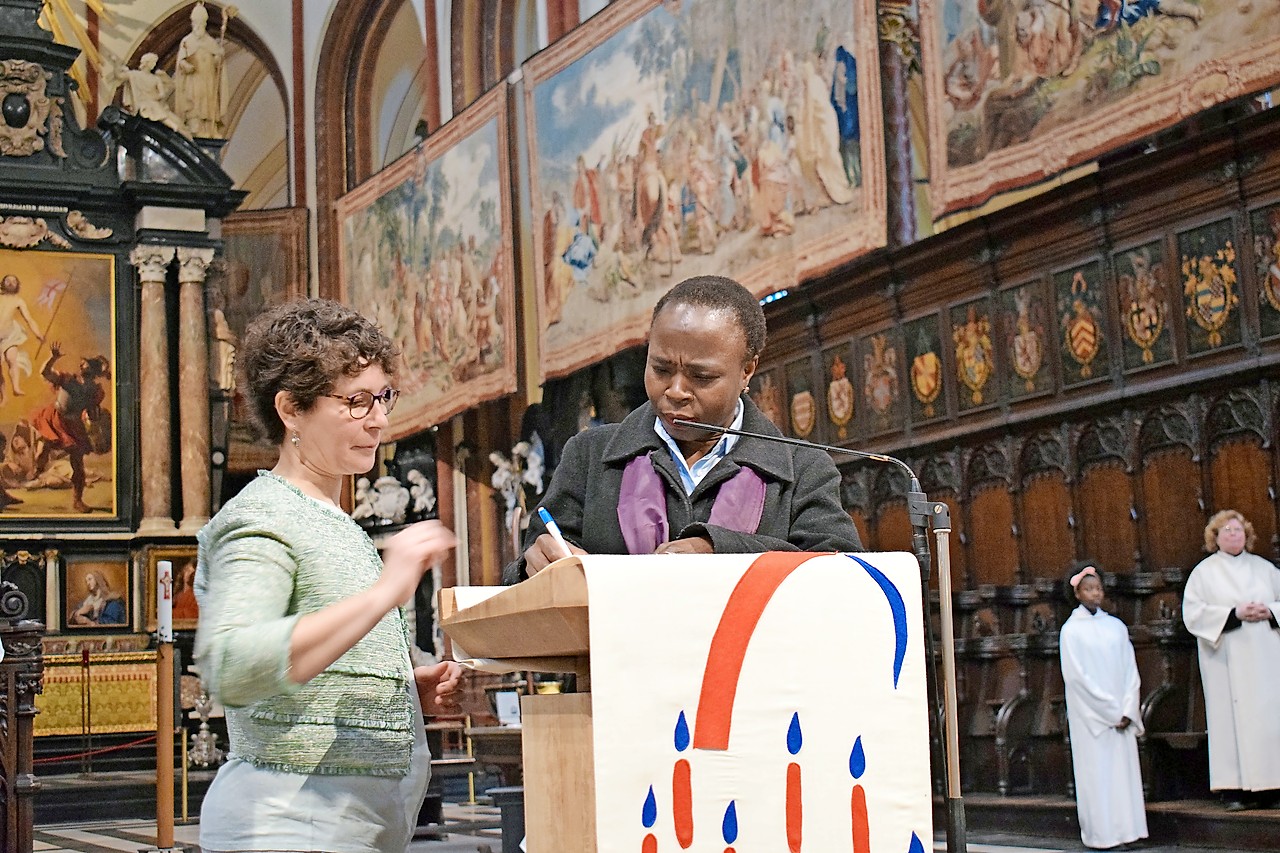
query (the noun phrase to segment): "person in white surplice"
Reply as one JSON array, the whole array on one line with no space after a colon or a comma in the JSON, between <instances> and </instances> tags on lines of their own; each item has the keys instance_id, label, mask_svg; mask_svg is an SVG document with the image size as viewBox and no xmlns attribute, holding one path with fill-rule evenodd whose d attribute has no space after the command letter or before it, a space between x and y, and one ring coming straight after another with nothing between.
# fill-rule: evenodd
<instances>
[{"instance_id":1,"label":"person in white surplice","mask_svg":"<svg viewBox=\"0 0 1280 853\"><path fill-rule=\"evenodd\" d=\"M1183 616L1187 629L1197 638L1207 722L1211 790L1221 792L1228 811L1275 804L1276 789L1280 789L1280 679L1276 665L1280 658L1280 572L1272 562L1249 552L1256 542L1253 527L1238 511L1225 509L1212 517L1205 529L1205 549L1211 553L1192 571L1184 591Z\"/></svg>"},{"instance_id":2,"label":"person in white surplice","mask_svg":"<svg viewBox=\"0 0 1280 853\"><path fill-rule=\"evenodd\" d=\"M1101 573L1093 565L1086 565L1069 580L1079 604L1060 630L1060 653L1065 686L1078 815L1084 846L1101 849L1116 847L1148 836L1136 738L1143 733L1139 697L1139 678L1134 651L1124 622L1100 609L1104 596Z\"/></svg>"}]
</instances>

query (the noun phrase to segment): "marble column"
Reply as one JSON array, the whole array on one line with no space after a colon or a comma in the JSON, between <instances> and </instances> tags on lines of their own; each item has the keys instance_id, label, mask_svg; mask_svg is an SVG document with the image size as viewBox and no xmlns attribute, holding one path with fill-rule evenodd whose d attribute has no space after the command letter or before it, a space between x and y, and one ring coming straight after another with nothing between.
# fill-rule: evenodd
<instances>
[{"instance_id":1,"label":"marble column","mask_svg":"<svg viewBox=\"0 0 1280 853\"><path fill-rule=\"evenodd\" d=\"M179 432L183 514L179 532L195 534L208 520L211 505L210 486L210 417L208 351L204 290L207 269L215 254L211 248L177 248L177 257L179 264Z\"/></svg>"},{"instance_id":2,"label":"marble column","mask_svg":"<svg viewBox=\"0 0 1280 853\"><path fill-rule=\"evenodd\" d=\"M137 269L141 287L140 358L139 398L141 430L142 519L137 533L144 535L173 533L177 530L172 517L171 484L171 428L169 378L169 351L164 289L168 266L175 256L175 248L140 244L131 251L130 262Z\"/></svg>"}]
</instances>

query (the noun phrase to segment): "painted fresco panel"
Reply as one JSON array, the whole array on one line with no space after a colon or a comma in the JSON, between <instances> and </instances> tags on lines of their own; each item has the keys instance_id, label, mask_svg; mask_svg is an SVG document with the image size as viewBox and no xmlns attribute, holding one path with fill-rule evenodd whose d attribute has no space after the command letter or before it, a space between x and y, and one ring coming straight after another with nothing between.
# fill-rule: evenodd
<instances>
[{"instance_id":1,"label":"painted fresco panel","mask_svg":"<svg viewBox=\"0 0 1280 853\"><path fill-rule=\"evenodd\" d=\"M996 366L993 336L991 300L984 297L950 309L950 321L955 372L960 385L958 392L958 405L961 412L986 406L998 400L1000 391L996 375Z\"/></svg>"},{"instance_id":2,"label":"painted fresco panel","mask_svg":"<svg viewBox=\"0 0 1280 853\"><path fill-rule=\"evenodd\" d=\"M1271 4L1233 0L1182 0L1091 2L1066 4L1016 0L975 3L964 0L920 0L921 34L929 130L933 216L978 204L1000 191L1031 184L1185 119L1206 108L1266 88L1280 81L1280 18Z\"/></svg>"},{"instance_id":3,"label":"painted fresco panel","mask_svg":"<svg viewBox=\"0 0 1280 853\"><path fill-rule=\"evenodd\" d=\"M911 421L917 424L947 416L946 377L944 363L944 354L939 326L939 317L935 312L904 324L904 340L907 372L911 405Z\"/></svg>"},{"instance_id":4,"label":"painted fresco panel","mask_svg":"<svg viewBox=\"0 0 1280 853\"><path fill-rule=\"evenodd\" d=\"M391 438L399 438L431 426L462 411L515 390L514 271L504 88L498 87L392 165L338 201L342 299L378 322L402 349L403 359L399 382L403 397L390 417Z\"/></svg>"},{"instance_id":5,"label":"painted fresco panel","mask_svg":"<svg viewBox=\"0 0 1280 853\"><path fill-rule=\"evenodd\" d=\"M535 268L544 368L548 376L560 376L644 339L654 302L677 281L698 274L729 274L761 296L782 289L885 243L884 153L873 4L868 0L825 0L787 5L764 0L689 0L681 3L617 2L525 65Z\"/></svg>"},{"instance_id":6,"label":"painted fresco panel","mask_svg":"<svg viewBox=\"0 0 1280 853\"><path fill-rule=\"evenodd\" d=\"M1173 338L1169 323L1169 301L1167 293L1164 242L1154 241L1145 245L1114 253L1112 259L1117 285L1119 316L1123 335L1122 340L1124 367L1126 371L1165 364L1173 360L1174 352Z\"/></svg>"},{"instance_id":7,"label":"painted fresco panel","mask_svg":"<svg viewBox=\"0 0 1280 853\"><path fill-rule=\"evenodd\" d=\"M858 345L859 364L861 371L861 395L868 432L873 435L903 428L905 415L905 388L903 380L901 333L897 327L890 327L862 338Z\"/></svg>"},{"instance_id":8,"label":"painted fresco panel","mask_svg":"<svg viewBox=\"0 0 1280 853\"><path fill-rule=\"evenodd\" d=\"M1261 336L1265 339L1280 335L1280 205L1274 205L1251 212L1250 216L1255 268L1255 279L1259 288L1259 320Z\"/></svg>"},{"instance_id":9,"label":"painted fresco panel","mask_svg":"<svg viewBox=\"0 0 1280 853\"><path fill-rule=\"evenodd\" d=\"M1106 377L1109 371L1106 333L1104 284L1101 262L1094 260L1082 265L1055 273L1053 278L1057 310L1057 334L1064 387L1086 383Z\"/></svg>"},{"instance_id":10,"label":"painted fresco panel","mask_svg":"<svg viewBox=\"0 0 1280 853\"><path fill-rule=\"evenodd\" d=\"M826 421L828 437L835 443L844 443L853 437L861 407L858 398L856 379L856 353L854 341L850 339L825 349L822 356L825 405L823 414Z\"/></svg>"},{"instance_id":11,"label":"painted fresco panel","mask_svg":"<svg viewBox=\"0 0 1280 853\"><path fill-rule=\"evenodd\" d=\"M1010 397L1016 398L1029 396L1053 390L1053 373L1051 365L1052 344L1048 334L1048 310L1041 282L1036 281L1002 291L1000 295L1000 326L1001 346L1010 369L1007 379Z\"/></svg>"},{"instance_id":12,"label":"painted fresco panel","mask_svg":"<svg viewBox=\"0 0 1280 853\"><path fill-rule=\"evenodd\" d=\"M115 256L107 255L0 249L0 439L0 519L98 520L118 518L121 514L120 479L121 459L117 434L117 352ZM83 496L77 502L74 484L83 481Z\"/></svg>"},{"instance_id":13,"label":"painted fresco panel","mask_svg":"<svg viewBox=\"0 0 1280 853\"><path fill-rule=\"evenodd\" d=\"M1235 227L1232 219L1222 219L1179 234L1177 238L1181 264L1182 301L1188 351L1193 355L1209 352L1241 343L1241 319L1240 284L1236 259Z\"/></svg>"}]
</instances>

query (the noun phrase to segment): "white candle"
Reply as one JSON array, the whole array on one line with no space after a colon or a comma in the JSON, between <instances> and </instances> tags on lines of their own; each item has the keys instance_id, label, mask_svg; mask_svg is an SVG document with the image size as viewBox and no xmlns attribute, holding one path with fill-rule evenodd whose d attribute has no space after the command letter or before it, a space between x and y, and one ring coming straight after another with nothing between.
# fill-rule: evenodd
<instances>
[{"instance_id":1,"label":"white candle","mask_svg":"<svg viewBox=\"0 0 1280 853\"><path fill-rule=\"evenodd\" d=\"M171 561L162 560L157 562L157 629L158 641L162 643L173 643L172 600L173 581Z\"/></svg>"}]
</instances>

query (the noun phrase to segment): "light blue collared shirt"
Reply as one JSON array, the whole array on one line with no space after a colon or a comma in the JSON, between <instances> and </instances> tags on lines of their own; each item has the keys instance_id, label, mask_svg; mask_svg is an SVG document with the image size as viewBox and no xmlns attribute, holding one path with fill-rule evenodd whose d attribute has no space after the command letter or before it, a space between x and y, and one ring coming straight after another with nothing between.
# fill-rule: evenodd
<instances>
[{"instance_id":1,"label":"light blue collared shirt","mask_svg":"<svg viewBox=\"0 0 1280 853\"><path fill-rule=\"evenodd\" d=\"M654 430L667 446L675 463L686 493L691 494L697 485L735 446L740 436L726 433L706 455L699 459L690 468L677 444L665 428L660 418L655 418ZM739 396L735 418L730 425L731 429L740 430L743 424L744 404Z\"/></svg>"}]
</instances>

